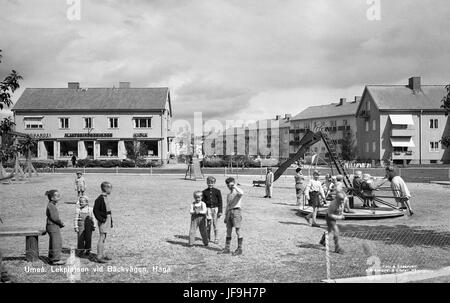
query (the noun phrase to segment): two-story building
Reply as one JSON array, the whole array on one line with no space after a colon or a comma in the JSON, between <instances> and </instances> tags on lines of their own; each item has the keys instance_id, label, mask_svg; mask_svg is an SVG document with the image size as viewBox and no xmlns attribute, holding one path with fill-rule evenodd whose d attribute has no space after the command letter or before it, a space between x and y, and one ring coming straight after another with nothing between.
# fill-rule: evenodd
<instances>
[{"instance_id":1,"label":"two-story building","mask_svg":"<svg viewBox=\"0 0 450 303\"><path fill-rule=\"evenodd\" d=\"M129 82L121 82L118 88L81 88L78 82L70 82L67 88L27 88L20 97L13 108L14 118L16 131L29 134L38 140L37 149L33 157L39 160L69 160L73 154L80 159L95 159L99 160L126 159L129 153L138 151L149 160L156 160L166 163L169 156L172 140L174 136L171 130L172 108L169 88L131 88Z\"/></svg>"},{"instance_id":2,"label":"two-story building","mask_svg":"<svg viewBox=\"0 0 450 303\"><path fill-rule=\"evenodd\" d=\"M355 114L360 102L360 97L355 97L354 101L347 102L345 98L341 98L339 103L333 103L324 105L312 106L307 108L291 119L290 124L290 156L294 155L300 147L300 142L302 138L308 130L316 131L323 127L327 129L331 138L335 140L338 144L336 145L338 154L342 152L342 141L345 136L350 136L356 142L356 121ZM327 152L324 142L320 141L309 148L308 152L317 155L323 159L327 158Z\"/></svg>"},{"instance_id":3,"label":"two-story building","mask_svg":"<svg viewBox=\"0 0 450 303\"><path fill-rule=\"evenodd\" d=\"M408 80L408 85L369 85L365 87L361 103L357 111L357 139L361 150L360 157L364 160L373 160L377 162L386 161L391 161L395 164L428 164L441 163L450 161L449 151L440 142L443 135L450 130L448 119L441 107L443 98L446 93L445 85L421 85L421 77L413 77Z\"/></svg>"}]
</instances>

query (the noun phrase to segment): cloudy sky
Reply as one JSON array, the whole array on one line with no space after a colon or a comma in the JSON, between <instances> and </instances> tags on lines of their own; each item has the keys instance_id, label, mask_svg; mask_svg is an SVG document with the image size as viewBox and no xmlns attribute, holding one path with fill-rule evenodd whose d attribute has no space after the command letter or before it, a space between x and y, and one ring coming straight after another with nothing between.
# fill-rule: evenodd
<instances>
[{"instance_id":1,"label":"cloudy sky","mask_svg":"<svg viewBox=\"0 0 450 303\"><path fill-rule=\"evenodd\" d=\"M22 87L66 87L68 81L79 81L84 87L112 86L120 81L130 81L133 87L168 86L172 93L175 119L192 119L194 111L202 111L204 118L241 120L270 118L278 114L290 113L294 115L311 105L335 102L342 97L353 99L355 95L361 95L365 84L404 84L411 75L421 75L425 84L441 84L450 82L450 4L445 0L380 0L381 20L372 22L367 16L371 0L191 0L119 0L81 0L81 20L68 20L67 11L70 7L65 0L1 0L0 44L4 57L0 69L0 77L4 77L13 67L23 75Z\"/></svg>"}]
</instances>

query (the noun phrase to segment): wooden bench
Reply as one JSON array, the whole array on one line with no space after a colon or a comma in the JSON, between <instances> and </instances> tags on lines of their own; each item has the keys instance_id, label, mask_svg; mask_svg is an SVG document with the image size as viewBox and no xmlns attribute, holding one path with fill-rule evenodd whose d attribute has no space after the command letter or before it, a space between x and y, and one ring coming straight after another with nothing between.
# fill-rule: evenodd
<instances>
[{"instance_id":1,"label":"wooden bench","mask_svg":"<svg viewBox=\"0 0 450 303\"><path fill-rule=\"evenodd\" d=\"M39 257L39 236L42 236L46 234L46 231L44 230L29 228L0 228L0 237L25 237L26 251L26 260L30 262L37 261Z\"/></svg>"},{"instance_id":2,"label":"wooden bench","mask_svg":"<svg viewBox=\"0 0 450 303\"><path fill-rule=\"evenodd\" d=\"M255 180L257 181L253 181L253 186L256 187L260 187L265 186L266 181L264 180Z\"/></svg>"}]
</instances>

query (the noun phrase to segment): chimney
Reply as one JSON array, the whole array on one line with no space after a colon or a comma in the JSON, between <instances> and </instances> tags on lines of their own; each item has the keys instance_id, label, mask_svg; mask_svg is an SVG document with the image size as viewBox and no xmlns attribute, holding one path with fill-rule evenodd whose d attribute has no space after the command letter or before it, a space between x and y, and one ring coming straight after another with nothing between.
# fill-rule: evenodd
<instances>
[{"instance_id":1,"label":"chimney","mask_svg":"<svg viewBox=\"0 0 450 303\"><path fill-rule=\"evenodd\" d=\"M130 88L130 82L119 82L119 88Z\"/></svg>"},{"instance_id":2,"label":"chimney","mask_svg":"<svg viewBox=\"0 0 450 303\"><path fill-rule=\"evenodd\" d=\"M354 102L360 102L362 99L362 97L360 96L355 96L354 98Z\"/></svg>"},{"instance_id":3,"label":"chimney","mask_svg":"<svg viewBox=\"0 0 450 303\"><path fill-rule=\"evenodd\" d=\"M292 115L290 114L285 114L285 119L289 121L291 119Z\"/></svg>"},{"instance_id":4,"label":"chimney","mask_svg":"<svg viewBox=\"0 0 450 303\"><path fill-rule=\"evenodd\" d=\"M68 88L71 89L79 89L80 87L80 83L78 82L68 82Z\"/></svg>"},{"instance_id":5,"label":"chimney","mask_svg":"<svg viewBox=\"0 0 450 303\"><path fill-rule=\"evenodd\" d=\"M409 79L409 88L415 92L420 91L421 89L421 77L412 77L410 78Z\"/></svg>"},{"instance_id":6,"label":"chimney","mask_svg":"<svg viewBox=\"0 0 450 303\"><path fill-rule=\"evenodd\" d=\"M340 106L341 106L346 102L346 98L340 98L339 105Z\"/></svg>"},{"instance_id":7,"label":"chimney","mask_svg":"<svg viewBox=\"0 0 450 303\"><path fill-rule=\"evenodd\" d=\"M276 115L276 120L280 120L282 116L280 115Z\"/></svg>"}]
</instances>

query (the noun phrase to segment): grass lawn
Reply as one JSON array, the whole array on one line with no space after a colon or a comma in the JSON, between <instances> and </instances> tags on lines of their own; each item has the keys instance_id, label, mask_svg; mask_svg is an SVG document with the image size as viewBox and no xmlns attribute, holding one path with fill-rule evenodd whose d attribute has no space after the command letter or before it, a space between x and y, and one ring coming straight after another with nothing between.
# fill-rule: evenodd
<instances>
[{"instance_id":1,"label":"grass lawn","mask_svg":"<svg viewBox=\"0 0 450 303\"><path fill-rule=\"evenodd\" d=\"M81 260L81 266L89 271L81 274L81 282L317 282L326 278L325 250L318 244L324 229L307 227L305 220L297 214L292 177L279 179L275 187L275 196L272 200L262 199L265 189L246 186L252 182L252 177L239 177L245 192L243 203L243 215L244 255L239 257L218 255L225 242L225 226L220 219L220 245L202 246L199 238L195 247L187 248L187 237L190 223L189 206L192 200L192 191L205 188L205 181L184 181L181 176L156 176L87 174L86 178L91 205L98 194L101 181L107 180L113 183L112 206L114 229L107 239L107 252L114 259L104 266L85 259ZM368 257L375 256L380 260L382 270L398 265L420 269L437 268L450 265L449 249L450 245L450 233L447 225L450 215L449 188L434 184L409 184L413 197L412 202L416 212L415 216L373 221L341 221L342 245L347 251L344 255L331 254L331 278L365 275ZM66 225L62 232L65 251L64 257L70 257L66 250L76 246L76 235L72 228L73 224L74 205L76 194L73 187L73 175L42 175L25 184L0 185L0 210L5 226L45 228L46 190L57 188L62 194L64 199L58 205L61 216ZM1 238L0 247L4 254L6 267L21 282L67 282L67 274L54 272L44 261L48 251L48 235L40 238L40 252L42 260L32 263L24 261L25 238ZM227 192L224 182L225 176L216 176L224 197ZM35 273L27 272L28 267L43 268L45 272ZM233 233L232 250L236 249L237 239ZM96 231L93 238L94 253L98 236ZM103 272L94 272L95 268L103 268ZM110 269L123 270L119 272L108 271L108 265ZM131 268L134 272L122 271ZM322 226L326 223L320 219Z\"/></svg>"}]
</instances>

